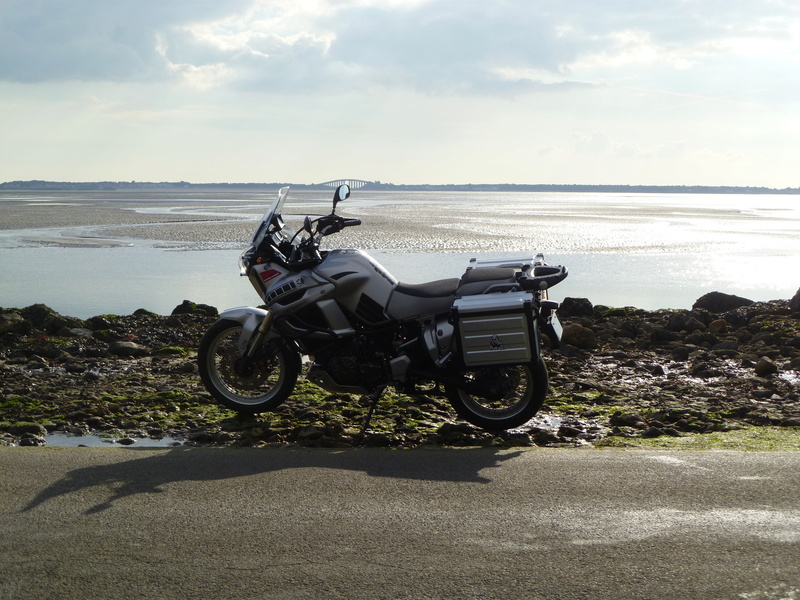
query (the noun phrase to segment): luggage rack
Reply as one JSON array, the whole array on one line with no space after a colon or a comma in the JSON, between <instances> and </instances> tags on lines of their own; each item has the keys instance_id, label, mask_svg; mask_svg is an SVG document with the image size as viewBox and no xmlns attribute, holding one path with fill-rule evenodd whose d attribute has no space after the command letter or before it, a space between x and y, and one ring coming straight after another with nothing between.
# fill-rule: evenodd
<instances>
[{"instance_id":1,"label":"luggage rack","mask_svg":"<svg viewBox=\"0 0 800 600\"><path fill-rule=\"evenodd\" d=\"M545 265L543 253L540 253L535 256L522 256L494 258L471 258L466 270L477 268L511 268L524 269L527 267Z\"/></svg>"},{"instance_id":2,"label":"luggage rack","mask_svg":"<svg viewBox=\"0 0 800 600\"><path fill-rule=\"evenodd\" d=\"M545 263L543 254L539 253L535 256L490 258L486 259L472 258L467 270L486 268L512 268L520 270L517 281L525 291L544 291L564 280L568 274L568 269L563 266L552 266Z\"/></svg>"}]
</instances>

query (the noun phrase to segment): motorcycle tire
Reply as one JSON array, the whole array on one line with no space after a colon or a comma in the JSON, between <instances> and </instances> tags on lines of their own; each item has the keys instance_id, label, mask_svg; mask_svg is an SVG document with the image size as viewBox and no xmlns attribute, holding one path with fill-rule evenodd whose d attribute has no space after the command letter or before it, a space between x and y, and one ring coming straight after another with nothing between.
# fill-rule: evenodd
<instances>
[{"instance_id":1,"label":"motorcycle tire","mask_svg":"<svg viewBox=\"0 0 800 600\"><path fill-rule=\"evenodd\" d=\"M500 431L522 426L533 418L544 403L548 390L548 371L542 358L531 363L515 366L489 367L463 372L464 378L474 382L480 378L506 379L513 388L498 398L496 394L491 397L485 397L471 394L459 387L448 385L445 389L449 402L461 418L478 427L491 431Z\"/></svg>"},{"instance_id":2,"label":"motorcycle tire","mask_svg":"<svg viewBox=\"0 0 800 600\"><path fill-rule=\"evenodd\" d=\"M204 335L198 348L198 364L200 377L208 391L223 405L239 412L254 414L273 410L282 404L292 393L301 368L300 355L284 345L267 344L260 347L251 361L242 362L237 343L243 326L237 321L222 319L213 324Z\"/></svg>"}]
</instances>

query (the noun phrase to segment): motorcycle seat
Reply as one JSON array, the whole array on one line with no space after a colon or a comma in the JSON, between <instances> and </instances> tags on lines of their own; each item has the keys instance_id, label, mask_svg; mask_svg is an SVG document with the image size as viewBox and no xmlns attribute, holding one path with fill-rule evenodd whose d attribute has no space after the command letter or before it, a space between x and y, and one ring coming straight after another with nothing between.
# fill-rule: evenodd
<instances>
[{"instance_id":1,"label":"motorcycle seat","mask_svg":"<svg viewBox=\"0 0 800 600\"><path fill-rule=\"evenodd\" d=\"M419 284L398 283L396 290L405 295L422 298L440 298L453 295L458 291L460 295L469 295L483 292L490 287L497 284L516 283L515 268L482 268L467 270L460 279L451 278Z\"/></svg>"},{"instance_id":2,"label":"motorcycle seat","mask_svg":"<svg viewBox=\"0 0 800 600\"><path fill-rule=\"evenodd\" d=\"M460 297L485 293L489 291L508 291L517 285L516 272L515 268L480 268L467 270L461 278L455 294Z\"/></svg>"},{"instance_id":3,"label":"motorcycle seat","mask_svg":"<svg viewBox=\"0 0 800 600\"><path fill-rule=\"evenodd\" d=\"M417 284L397 283L396 291L404 295L422 298L439 298L453 296L459 285L459 279L452 278Z\"/></svg>"},{"instance_id":4,"label":"motorcycle seat","mask_svg":"<svg viewBox=\"0 0 800 600\"><path fill-rule=\"evenodd\" d=\"M400 320L404 320L427 314L440 314L449 311L457 296L473 295L491 291L506 291L517 285L514 268L483 268L469 270L459 279L455 278L439 280L420 284L398 283L390 298L387 308L387 313L390 317Z\"/></svg>"},{"instance_id":5,"label":"motorcycle seat","mask_svg":"<svg viewBox=\"0 0 800 600\"><path fill-rule=\"evenodd\" d=\"M456 278L439 280L420 284L412 284L398 283L392 293L387 306L386 313L390 317L401 321L416 318L422 315L440 314L449 311L455 299L455 293L460 280Z\"/></svg>"},{"instance_id":6,"label":"motorcycle seat","mask_svg":"<svg viewBox=\"0 0 800 600\"><path fill-rule=\"evenodd\" d=\"M460 285L477 282L490 281L507 280L515 276L515 268L480 268L478 269L469 269L463 274L460 280Z\"/></svg>"}]
</instances>

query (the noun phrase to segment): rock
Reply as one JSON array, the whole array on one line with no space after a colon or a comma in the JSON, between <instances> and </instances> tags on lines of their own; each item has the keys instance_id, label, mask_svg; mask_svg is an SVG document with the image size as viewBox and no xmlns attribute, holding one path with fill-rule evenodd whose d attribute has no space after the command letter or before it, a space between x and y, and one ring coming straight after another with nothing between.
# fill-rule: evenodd
<instances>
[{"instance_id":1,"label":"rock","mask_svg":"<svg viewBox=\"0 0 800 600\"><path fill-rule=\"evenodd\" d=\"M698 332L685 336L685 342L694 345L711 347L719 343L719 338L708 332Z\"/></svg>"},{"instance_id":2,"label":"rock","mask_svg":"<svg viewBox=\"0 0 800 600\"><path fill-rule=\"evenodd\" d=\"M45 329L46 323L52 319L59 316L55 311L43 304L36 304L23 308L20 312L25 319L30 322L32 326L38 329Z\"/></svg>"},{"instance_id":3,"label":"rock","mask_svg":"<svg viewBox=\"0 0 800 600\"><path fill-rule=\"evenodd\" d=\"M20 423L16 423L8 428L9 432L13 434L20 435L24 434L38 436L45 435L47 432L46 428L42 425L37 423L27 423L24 422Z\"/></svg>"},{"instance_id":4,"label":"rock","mask_svg":"<svg viewBox=\"0 0 800 600\"><path fill-rule=\"evenodd\" d=\"M579 298L565 297L558 310L559 317L586 316L593 317L594 308L591 302L585 298Z\"/></svg>"},{"instance_id":5,"label":"rock","mask_svg":"<svg viewBox=\"0 0 800 600\"><path fill-rule=\"evenodd\" d=\"M620 426L633 427L639 429L646 429L648 425L644 417L638 413L632 412L617 411L610 416L609 421L610 425L615 426Z\"/></svg>"},{"instance_id":6,"label":"rock","mask_svg":"<svg viewBox=\"0 0 800 600\"><path fill-rule=\"evenodd\" d=\"M177 366L176 370L181 373L199 373L199 367L195 361L188 361L190 362L185 362Z\"/></svg>"},{"instance_id":7,"label":"rock","mask_svg":"<svg viewBox=\"0 0 800 600\"><path fill-rule=\"evenodd\" d=\"M688 332L701 331L705 330L705 325L688 312L682 311L671 314L665 326L667 330L675 332L686 331Z\"/></svg>"},{"instance_id":8,"label":"rock","mask_svg":"<svg viewBox=\"0 0 800 600\"><path fill-rule=\"evenodd\" d=\"M363 442L364 445L370 447L389 447L392 442L391 438L385 433L379 432L377 433L372 433L367 436L366 437Z\"/></svg>"},{"instance_id":9,"label":"rock","mask_svg":"<svg viewBox=\"0 0 800 600\"><path fill-rule=\"evenodd\" d=\"M320 413L313 408L307 407L299 410L295 413L295 417L301 419L312 421L320 420L321 416Z\"/></svg>"},{"instance_id":10,"label":"rock","mask_svg":"<svg viewBox=\"0 0 800 600\"><path fill-rule=\"evenodd\" d=\"M78 360L74 359L69 359L64 365L64 369L69 373L84 373L86 370L85 364Z\"/></svg>"},{"instance_id":11,"label":"rock","mask_svg":"<svg viewBox=\"0 0 800 600\"><path fill-rule=\"evenodd\" d=\"M297 435L299 440L315 440L320 439L323 435L323 431L316 427L312 426L308 426L300 430Z\"/></svg>"},{"instance_id":12,"label":"rock","mask_svg":"<svg viewBox=\"0 0 800 600\"><path fill-rule=\"evenodd\" d=\"M46 445L46 441L44 437L38 436L27 436L20 439L19 444L20 446L33 447L37 447Z\"/></svg>"},{"instance_id":13,"label":"rock","mask_svg":"<svg viewBox=\"0 0 800 600\"><path fill-rule=\"evenodd\" d=\"M92 336L92 332L90 329L83 327L76 327L72 328L66 328L62 329L63 333L63 337L87 338Z\"/></svg>"},{"instance_id":14,"label":"rock","mask_svg":"<svg viewBox=\"0 0 800 600\"><path fill-rule=\"evenodd\" d=\"M574 438L580 436L583 432L583 431L575 427L568 425L562 425L558 428L558 436L563 437L570 437Z\"/></svg>"},{"instance_id":15,"label":"rock","mask_svg":"<svg viewBox=\"0 0 800 600\"><path fill-rule=\"evenodd\" d=\"M750 345L762 344L766 346L773 346L778 345L779 341L777 336L770 332L759 332L752 336L752 337L749 341Z\"/></svg>"},{"instance_id":16,"label":"rock","mask_svg":"<svg viewBox=\"0 0 800 600\"><path fill-rule=\"evenodd\" d=\"M85 420L86 424L93 429L107 429L109 426L107 422L101 417L97 416L93 416Z\"/></svg>"},{"instance_id":17,"label":"rock","mask_svg":"<svg viewBox=\"0 0 800 600\"><path fill-rule=\"evenodd\" d=\"M65 317L43 304L35 304L22 309L20 313L35 329L39 329L45 331L50 334L54 334L64 327L71 328L84 326L84 322L79 319L71 317Z\"/></svg>"},{"instance_id":18,"label":"rock","mask_svg":"<svg viewBox=\"0 0 800 600\"><path fill-rule=\"evenodd\" d=\"M794 296L789 302L789 306L790 310L794 313L800 313L800 287L797 292Z\"/></svg>"},{"instance_id":19,"label":"rock","mask_svg":"<svg viewBox=\"0 0 800 600\"><path fill-rule=\"evenodd\" d=\"M115 355L123 357L135 357L146 356L150 352L147 347L134 342L124 341L118 341L112 343L109 347L109 352Z\"/></svg>"},{"instance_id":20,"label":"rock","mask_svg":"<svg viewBox=\"0 0 800 600\"><path fill-rule=\"evenodd\" d=\"M724 373L719 369L705 361L701 361L689 367L689 375L703 379L707 379L720 376Z\"/></svg>"},{"instance_id":21,"label":"rock","mask_svg":"<svg viewBox=\"0 0 800 600\"><path fill-rule=\"evenodd\" d=\"M107 329L111 327L111 321L107 318L103 316L94 316L87 320L87 325L94 330L100 330Z\"/></svg>"},{"instance_id":22,"label":"rock","mask_svg":"<svg viewBox=\"0 0 800 600\"><path fill-rule=\"evenodd\" d=\"M711 349L714 351L724 350L729 351L737 351L739 346L737 341L723 341L713 345Z\"/></svg>"},{"instance_id":23,"label":"rock","mask_svg":"<svg viewBox=\"0 0 800 600\"><path fill-rule=\"evenodd\" d=\"M602 331L603 337L613 337L613 336L631 339L636 339L640 334L640 325L637 321L629 320L624 320L616 324L616 327L611 327Z\"/></svg>"},{"instance_id":24,"label":"rock","mask_svg":"<svg viewBox=\"0 0 800 600\"><path fill-rule=\"evenodd\" d=\"M664 376L665 372L663 366L659 364L654 364L650 365L644 365L644 368L654 376Z\"/></svg>"},{"instance_id":25,"label":"rock","mask_svg":"<svg viewBox=\"0 0 800 600\"><path fill-rule=\"evenodd\" d=\"M48 366L47 360L42 357L35 354L30 356L27 362L26 366L31 369L42 369Z\"/></svg>"},{"instance_id":26,"label":"rock","mask_svg":"<svg viewBox=\"0 0 800 600\"><path fill-rule=\"evenodd\" d=\"M800 395L791 368L800 371L800 336L788 300L755 303L716 315L704 309L688 311L593 307L581 298L567 302L567 312L578 314L564 322L591 343L592 333L600 349L589 351L565 345L566 352L544 351L555 393L544 411L553 415L553 423L523 432L487 432L460 421L450 407L435 395L411 398L388 396L374 416L375 437L357 436L367 406L346 394L309 393L309 400L287 402L276 412L259 419L219 419L217 410L206 412L202 405L212 400L197 384L194 348L214 317L191 313L159 316L144 310L132 315L102 315L81 323L94 332L87 338L56 339L45 327L61 318L67 330L79 327L41 307L27 310L42 322L41 328L24 319L23 309L0 309L0 315L18 313L29 333L0 336L0 444L37 443L38 433L10 433L11 423L42 423L47 430L61 430L76 434L98 430L140 441L145 429L158 426L161 435L176 435L190 445L299 446L344 447L366 444L411 447L429 444L464 446L504 447L530 444L531 436L537 445L592 444L612 434L632 438L661 433L667 436L708 433L739 424L784 426L800 422ZM756 376L756 364L762 356L767 361L758 366L763 378ZM4 319L19 324L18 316Z\"/></svg>"},{"instance_id":27,"label":"rock","mask_svg":"<svg viewBox=\"0 0 800 600\"><path fill-rule=\"evenodd\" d=\"M98 340L105 342L112 342L120 340L124 335L120 333L111 329L102 329L93 331L93 337Z\"/></svg>"},{"instance_id":28,"label":"rock","mask_svg":"<svg viewBox=\"0 0 800 600\"><path fill-rule=\"evenodd\" d=\"M645 438L653 438L662 436L666 435L664 431L658 427L650 426L643 430L641 435Z\"/></svg>"},{"instance_id":29,"label":"rock","mask_svg":"<svg viewBox=\"0 0 800 600\"><path fill-rule=\"evenodd\" d=\"M713 291L699 298L694 304L692 310L701 309L706 310L711 313L720 313L729 311L744 306L748 306L754 303L753 301L739 296L722 293L717 291Z\"/></svg>"},{"instance_id":30,"label":"rock","mask_svg":"<svg viewBox=\"0 0 800 600\"><path fill-rule=\"evenodd\" d=\"M589 328L579 324L573 323L564 327L562 335L562 343L584 349L592 349L597 347L597 341L594 332Z\"/></svg>"},{"instance_id":31,"label":"rock","mask_svg":"<svg viewBox=\"0 0 800 600\"><path fill-rule=\"evenodd\" d=\"M674 346L671 350L671 355L674 360L679 361L686 361L688 360L692 350L691 347L683 345Z\"/></svg>"},{"instance_id":32,"label":"rock","mask_svg":"<svg viewBox=\"0 0 800 600\"><path fill-rule=\"evenodd\" d=\"M679 335L675 332L674 332L662 327L657 327L652 330L650 337L651 341L655 344L662 344L679 340Z\"/></svg>"},{"instance_id":33,"label":"rock","mask_svg":"<svg viewBox=\"0 0 800 600\"><path fill-rule=\"evenodd\" d=\"M173 310L171 315L186 314L197 314L207 316L216 317L218 316L218 312L216 308L212 306L204 304L192 302L188 300L185 300Z\"/></svg>"},{"instance_id":34,"label":"rock","mask_svg":"<svg viewBox=\"0 0 800 600\"><path fill-rule=\"evenodd\" d=\"M443 438L446 443L451 443L457 441L462 441L466 438L471 438L479 431L471 425L466 423L444 423L436 432Z\"/></svg>"},{"instance_id":35,"label":"rock","mask_svg":"<svg viewBox=\"0 0 800 600\"><path fill-rule=\"evenodd\" d=\"M530 435L521 432L515 433L510 433L505 432L501 437L502 445L509 447L529 447L533 445Z\"/></svg>"},{"instance_id":36,"label":"rock","mask_svg":"<svg viewBox=\"0 0 800 600\"><path fill-rule=\"evenodd\" d=\"M619 307L611 308L603 312L603 316L608 317L627 317L637 312L639 310L634 307L627 306L629 307Z\"/></svg>"},{"instance_id":37,"label":"rock","mask_svg":"<svg viewBox=\"0 0 800 600\"><path fill-rule=\"evenodd\" d=\"M183 323L176 315L170 315L166 321L166 326L174 328L179 328L183 327Z\"/></svg>"},{"instance_id":38,"label":"rock","mask_svg":"<svg viewBox=\"0 0 800 600\"><path fill-rule=\"evenodd\" d=\"M728 328L728 322L724 319L716 319L709 324L708 327L709 332L715 335L718 335L727 332Z\"/></svg>"},{"instance_id":39,"label":"rock","mask_svg":"<svg viewBox=\"0 0 800 600\"><path fill-rule=\"evenodd\" d=\"M529 429L529 434L534 444L538 446L547 446L553 444L561 443L563 441L556 434L546 429L536 427Z\"/></svg>"},{"instance_id":40,"label":"rock","mask_svg":"<svg viewBox=\"0 0 800 600\"><path fill-rule=\"evenodd\" d=\"M761 358L756 364L754 368L757 376L764 377L774 374L778 372L778 368L773 362L766 358Z\"/></svg>"},{"instance_id":41,"label":"rock","mask_svg":"<svg viewBox=\"0 0 800 600\"><path fill-rule=\"evenodd\" d=\"M0 335L7 333L17 333L24 334L30 332L31 326L24 318L23 316L15 312L6 313L0 314Z\"/></svg>"}]
</instances>

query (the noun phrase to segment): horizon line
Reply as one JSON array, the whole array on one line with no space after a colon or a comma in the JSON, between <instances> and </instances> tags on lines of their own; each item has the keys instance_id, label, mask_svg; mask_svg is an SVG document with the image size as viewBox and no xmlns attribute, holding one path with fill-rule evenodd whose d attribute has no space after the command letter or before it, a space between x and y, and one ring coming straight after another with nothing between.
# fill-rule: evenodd
<instances>
[{"instance_id":1,"label":"horizon line","mask_svg":"<svg viewBox=\"0 0 800 600\"><path fill-rule=\"evenodd\" d=\"M270 187L287 186L301 188L330 188L334 182L359 182L359 188L384 189L392 188L403 189L417 188L426 189L458 188L459 192L467 189L516 188L585 189L639 189L679 191L704 190L754 190L776 192L800 193L800 187L789 187L779 188L764 186L688 184L644 184L532 183L477 183L399 184L350 178L341 178L330 181L315 183L264 182L189 182L184 180L176 181L101 180L93 181L61 181L36 179L30 180L16 180L0 183L0 189L56 189L60 186L68 188L97 186L96 190L125 187L174 187Z\"/></svg>"}]
</instances>

